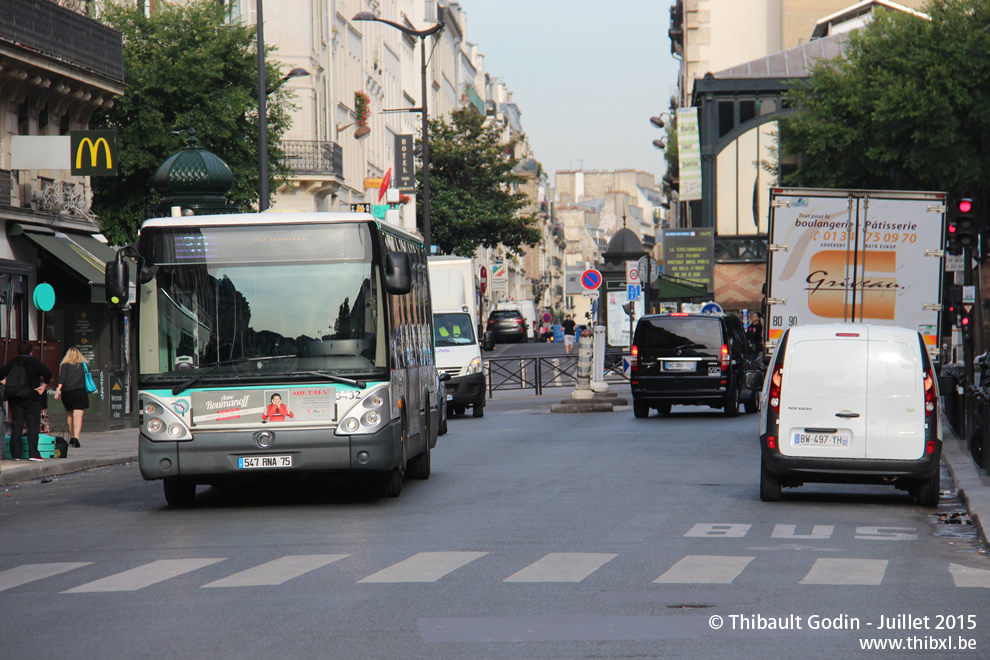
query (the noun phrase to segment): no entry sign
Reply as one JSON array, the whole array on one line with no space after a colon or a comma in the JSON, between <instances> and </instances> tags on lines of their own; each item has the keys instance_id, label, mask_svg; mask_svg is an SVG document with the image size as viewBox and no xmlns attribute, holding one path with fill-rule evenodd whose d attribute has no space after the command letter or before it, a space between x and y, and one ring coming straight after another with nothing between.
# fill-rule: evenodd
<instances>
[{"instance_id":1,"label":"no entry sign","mask_svg":"<svg viewBox=\"0 0 990 660\"><path fill-rule=\"evenodd\" d=\"M584 271L581 277L581 281L582 287L588 290L596 290L600 287L602 280L602 275L597 269L589 269Z\"/></svg>"}]
</instances>

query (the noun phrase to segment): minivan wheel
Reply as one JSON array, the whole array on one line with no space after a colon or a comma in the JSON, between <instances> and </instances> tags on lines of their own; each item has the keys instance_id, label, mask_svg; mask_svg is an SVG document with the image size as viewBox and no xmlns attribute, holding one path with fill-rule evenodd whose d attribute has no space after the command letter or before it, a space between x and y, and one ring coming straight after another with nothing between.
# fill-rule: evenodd
<instances>
[{"instance_id":1,"label":"minivan wheel","mask_svg":"<svg viewBox=\"0 0 990 660\"><path fill-rule=\"evenodd\" d=\"M781 500L782 485L780 479L775 475L768 471L765 464L761 463L761 473L760 496L761 500L765 502L773 502Z\"/></svg>"},{"instance_id":2,"label":"minivan wheel","mask_svg":"<svg viewBox=\"0 0 990 660\"><path fill-rule=\"evenodd\" d=\"M918 504L925 507L938 507L940 496L940 475L936 474L931 478L920 482L916 491L916 495Z\"/></svg>"},{"instance_id":3,"label":"minivan wheel","mask_svg":"<svg viewBox=\"0 0 990 660\"><path fill-rule=\"evenodd\" d=\"M644 418L648 417L650 412L650 408L647 403L634 400L633 403L633 409L635 418Z\"/></svg>"},{"instance_id":4,"label":"minivan wheel","mask_svg":"<svg viewBox=\"0 0 990 660\"><path fill-rule=\"evenodd\" d=\"M733 387L727 396L723 409L725 417L734 417L738 415L739 411L739 394L738 387Z\"/></svg>"}]
</instances>

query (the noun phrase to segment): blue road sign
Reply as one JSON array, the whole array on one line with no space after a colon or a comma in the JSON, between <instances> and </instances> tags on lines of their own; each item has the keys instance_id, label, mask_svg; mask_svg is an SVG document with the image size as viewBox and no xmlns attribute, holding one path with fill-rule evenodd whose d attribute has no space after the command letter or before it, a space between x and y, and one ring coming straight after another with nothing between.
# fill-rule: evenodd
<instances>
[{"instance_id":1,"label":"blue road sign","mask_svg":"<svg viewBox=\"0 0 990 660\"><path fill-rule=\"evenodd\" d=\"M589 269L584 271L581 277L581 283L583 287L588 290L595 290L600 287L602 280L602 275L597 269Z\"/></svg>"},{"instance_id":2,"label":"blue road sign","mask_svg":"<svg viewBox=\"0 0 990 660\"><path fill-rule=\"evenodd\" d=\"M704 305L701 309L701 313L723 313L723 308L716 303L711 302Z\"/></svg>"},{"instance_id":3,"label":"blue road sign","mask_svg":"<svg viewBox=\"0 0 990 660\"><path fill-rule=\"evenodd\" d=\"M639 300L642 294L642 286L637 284L635 285L627 285L627 294L628 300L632 301Z\"/></svg>"}]
</instances>

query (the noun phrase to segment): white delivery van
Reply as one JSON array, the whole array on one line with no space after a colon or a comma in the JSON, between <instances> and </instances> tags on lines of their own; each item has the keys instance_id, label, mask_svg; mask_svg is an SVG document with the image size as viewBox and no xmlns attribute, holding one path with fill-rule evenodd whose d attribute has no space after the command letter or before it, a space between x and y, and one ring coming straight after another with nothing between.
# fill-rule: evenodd
<instances>
[{"instance_id":1,"label":"white delivery van","mask_svg":"<svg viewBox=\"0 0 990 660\"><path fill-rule=\"evenodd\" d=\"M526 335L535 339L537 336L537 330L539 326L539 320L534 302L530 300L523 300L525 301L501 302L496 304L495 310L516 310L520 312L525 320L526 324Z\"/></svg>"},{"instance_id":2,"label":"white delivery van","mask_svg":"<svg viewBox=\"0 0 990 660\"><path fill-rule=\"evenodd\" d=\"M448 373L451 377L446 383L448 415L463 414L469 406L474 417L483 417L486 391L486 384L477 332L479 321L477 309L474 263L472 259L453 256L438 256L428 258L434 328L435 351L438 371Z\"/></svg>"},{"instance_id":3,"label":"white delivery van","mask_svg":"<svg viewBox=\"0 0 990 660\"><path fill-rule=\"evenodd\" d=\"M910 492L923 506L938 505L942 433L936 377L923 335L913 329L858 323L791 326L782 334L770 361L761 395L760 432L762 457L760 494L763 501L779 501L782 486L797 487L809 482L887 484Z\"/></svg>"}]
</instances>

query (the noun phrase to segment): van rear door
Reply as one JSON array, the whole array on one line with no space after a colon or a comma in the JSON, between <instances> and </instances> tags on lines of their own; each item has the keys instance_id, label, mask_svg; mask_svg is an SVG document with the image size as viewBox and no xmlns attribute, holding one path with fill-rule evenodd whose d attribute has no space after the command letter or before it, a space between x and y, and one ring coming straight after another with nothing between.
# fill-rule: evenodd
<instances>
[{"instance_id":1,"label":"van rear door","mask_svg":"<svg viewBox=\"0 0 990 660\"><path fill-rule=\"evenodd\" d=\"M925 449L925 403L923 373L919 344L916 333L897 329L875 328L871 331L868 352L867 404L869 411L867 426L867 458L878 459L915 460L923 457Z\"/></svg>"},{"instance_id":2,"label":"van rear door","mask_svg":"<svg viewBox=\"0 0 990 660\"><path fill-rule=\"evenodd\" d=\"M779 411L780 452L786 456L830 458L864 458L866 454L867 389L868 383L867 370L868 340L866 328L849 333L836 331L836 326L802 327L803 333L792 332L785 357Z\"/></svg>"}]
</instances>

